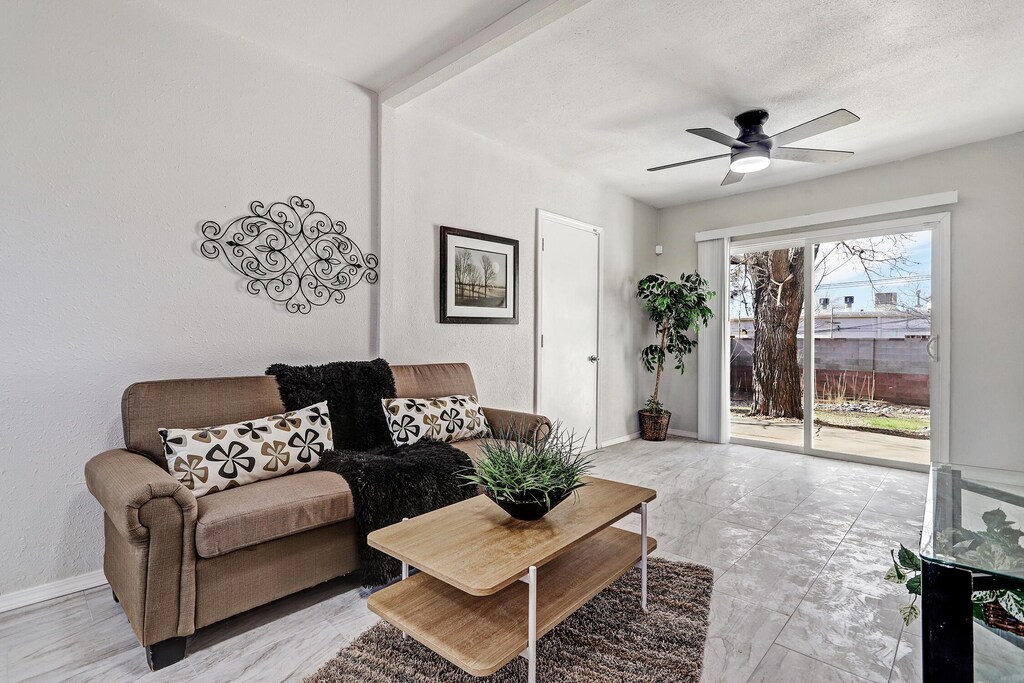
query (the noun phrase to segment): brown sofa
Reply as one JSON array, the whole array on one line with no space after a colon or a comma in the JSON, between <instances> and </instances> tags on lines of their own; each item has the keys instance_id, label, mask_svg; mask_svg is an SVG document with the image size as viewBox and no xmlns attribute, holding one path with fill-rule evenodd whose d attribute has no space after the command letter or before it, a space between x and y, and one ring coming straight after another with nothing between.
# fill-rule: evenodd
<instances>
[{"instance_id":1,"label":"brown sofa","mask_svg":"<svg viewBox=\"0 0 1024 683\"><path fill-rule=\"evenodd\" d=\"M335 473L314 470L250 484L197 498L167 472L158 427L198 427L231 423L283 412L276 379L269 376L248 377L168 380L136 383L126 389L121 403L125 448L107 451L92 458L85 466L86 485L104 509L105 540L104 572L154 670L178 661L184 656L186 637L202 627L359 568L352 495L345 480ZM398 396L422 398L477 393L470 369L465 363L393 366ZM508 426L543 432L551 426L546 417L484 407L488 421L496 430ZM453 444L475 457L480 449L477 440Z\"/></svg>"}]
</instances>

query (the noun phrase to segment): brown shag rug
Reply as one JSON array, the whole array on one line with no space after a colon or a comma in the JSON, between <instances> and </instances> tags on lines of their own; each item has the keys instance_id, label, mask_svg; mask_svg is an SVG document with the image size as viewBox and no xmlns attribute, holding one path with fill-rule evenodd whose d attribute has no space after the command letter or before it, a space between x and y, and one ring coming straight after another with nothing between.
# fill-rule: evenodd
<instances>
[{"instance_id":1,"label":"brown shag rug","mask_svg":"<svg viewBox=\"0 0 1024 683\"><path fill-rule=\"evenodd\" d=\"M547 683L642 682L697 683L700 679L713 583L713 570L704 566L651 558L648 579L648 614L640 609L640 571L634 568L538 641L538 680ZM412 639L403 639L399 630L382 621L362 634L308 679L306 683L524 683L527 678L527 661L518 657L490 677L474 678Z\"/></svg>"}]
</instances>

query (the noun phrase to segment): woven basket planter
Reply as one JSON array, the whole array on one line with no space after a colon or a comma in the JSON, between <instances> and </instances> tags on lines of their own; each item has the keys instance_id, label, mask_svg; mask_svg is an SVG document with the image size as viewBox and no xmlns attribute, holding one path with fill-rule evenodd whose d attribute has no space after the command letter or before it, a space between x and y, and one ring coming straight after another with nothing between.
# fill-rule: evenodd
<instances>
[{"instance_id":1,"label":"woven basket planter","mask_svg":"<svg viewBox=\"0 0 1024 683\"><path fill-rule=\"evenodd\" d=\"M994 601L983 604L984 619L985 623L990 627L1006 631L1014 634L1018 636L1024 637L1024 622L1019 621L1012 616L997 602Z\"/></svg>"},{"instance_id":2,"label":"woven basket planter","mask_svg":"<svg viewBox=\"0 0 1024 683\"><path fill-rule=\"evenodd\" d=\"M649 413L644 411L639 411L640 432L642 440L661 441L666 440L671 413L667 411L660 414Z\"/></svg>"}]
</instances>

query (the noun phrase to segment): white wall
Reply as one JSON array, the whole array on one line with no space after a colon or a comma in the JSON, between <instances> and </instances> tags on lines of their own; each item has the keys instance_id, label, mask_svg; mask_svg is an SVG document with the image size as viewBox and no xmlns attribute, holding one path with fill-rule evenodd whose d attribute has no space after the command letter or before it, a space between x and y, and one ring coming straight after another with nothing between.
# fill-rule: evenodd
<instances>
[{"instance_id":1,"label":"white wall","mask_svg":"<svg viewBox=\"0 0 1024 683\"><path fill-rule=\"evenodd\" d=\"M535 278L535 214L538 207L604 228L604 267L601 353L600 432L603 441L637 432L635 411L642 402L637 388L638 354L645 328L641 310L633 295L635 283L651 259L656 221L656 210L582 176L445 123L413 104L396 110L385 123L386 145L382 162L382 261L390 274L381 282L382 355L392 363L462 361L471 364L482 401L489 406L533 410L534 388ZM440 224L519 239L520 243L520 323L516 325L450 325L438 323L437 243Z\"/></svg>"},{"instance_id":2,"label":"white wall","mask_svg":"<svg viewBox=\"0 0 1024 683\"><path fill-rule=\"evenodd\" d=\"M1024 266L1024 133L797 184L664 209L659 214L658 240L666 246L657 266L668 275L696 268L695 232L956 189L961 200L951 210L952 255L951 264L951 402L950 455L952 462L1018 469L1024 466L1021 445L1024 441L1024 368L1020 348L1024 335ZM670 376L667 383L667 405L674 412L673 426L682 429L696 429L696 372L688 372L684 377Z\"/></svg>"},{"instance_id":3,"label":"white wall","mask_svg":"<svg viewBox=\"0 0 1024 683\"><path fill-rule=\"evenodd\" d=\"M240 277L220 262L208 261L196 252L201 221L237 218L254 198L269 201L301 193L334 218L345 220L356 243L375 252L375 100L370 92L138 2L46 0L4 3L0 32L0 397L0 595L101 568L102 512L83 484L83 464L95 453L122 444L118 408L122 390L133 380L260 373L271 362L312 362L372 356L376 337L376 288L364 284L350 291L347 303L315 309L309 316L295 316L241 290Z\"/></svg>"}]
</instances>

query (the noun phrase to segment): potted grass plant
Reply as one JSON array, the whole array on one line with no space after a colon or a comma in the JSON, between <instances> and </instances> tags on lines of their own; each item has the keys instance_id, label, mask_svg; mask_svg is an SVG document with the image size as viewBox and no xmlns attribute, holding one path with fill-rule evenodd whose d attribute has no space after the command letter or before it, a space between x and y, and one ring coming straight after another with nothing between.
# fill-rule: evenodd
<instances>
[{"instance_id":1,"label":"potted grass plant","mask_svg":"<svg viewBox=\"0 0 1024 683\"><path fill-rule=\"evenodd\" d=\"M707 302L715 296L707 281L696 272L682 275L677 283L660 274L648 275L638 282L636 297L642 300L644 309L654 324L661 343L648 345L641 352L641 361L646 371L655 373L655 383L653 393L642 409L638 412L641 436L645 440L662 441L666 439L671 415L659 400L660 384L667 356L671 354L675 360L675 369L682 374L685 369L683 358L694 350L697 344L696 336L700 326L706 326L714 315Z\"/></svg>"},{"instance_id":2,"label":"potted grass plant","mask_svg":"<svg viewBox=\"0 0 1024 683\"><path fill-rule=\"evenodd\" d=\"M546 437L536 441L522 437L516 430L508 430L484 440L481 446L482 457L471 472L460 475L468 485L483 486L485 495L515 519L526 521L538 520L585 485L584 479L593 469L591 456L583 454L585 437L578 437L575 432L556 422Z\"/></svg>"}]
</instances>

